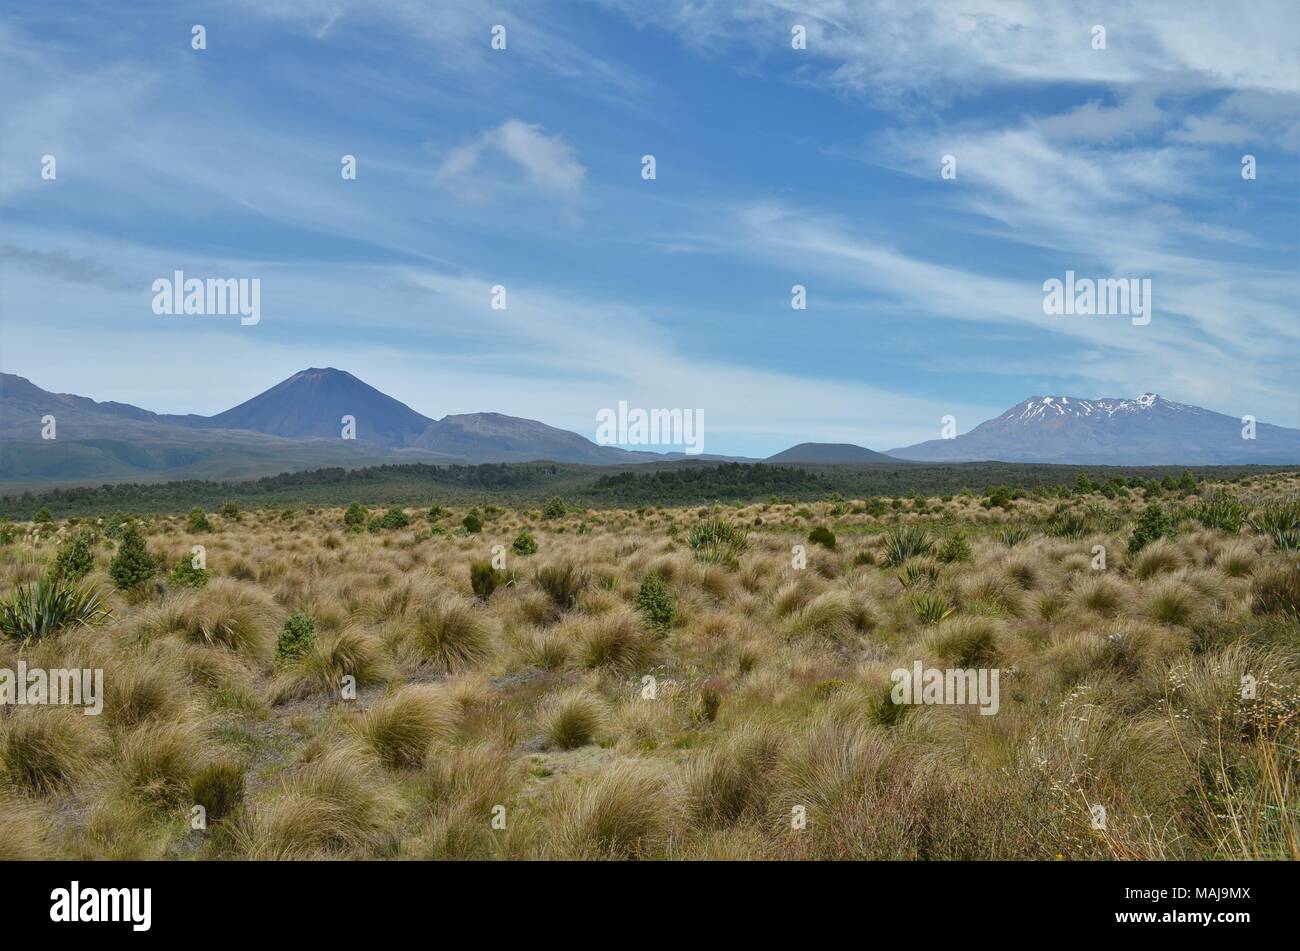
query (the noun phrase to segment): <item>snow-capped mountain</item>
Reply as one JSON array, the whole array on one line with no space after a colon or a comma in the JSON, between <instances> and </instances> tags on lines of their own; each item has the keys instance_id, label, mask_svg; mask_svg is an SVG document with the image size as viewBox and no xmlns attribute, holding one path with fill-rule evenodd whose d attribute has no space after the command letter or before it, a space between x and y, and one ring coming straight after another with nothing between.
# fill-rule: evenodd
<instances>
[{"instance_id":1,"label":"snow-capped mountain","mask_svg":"<svg viewBox=\"0 0 1300 951\"><path fill-rule=\"evenodd\" d=\"M933 440L888 452L894 457L923 461L969 461L982 460L1082 464L1146 465L1279 464L1300 463L1300 431L1258 422L1253 426L1253 439L1242 436L1251 432L1247 421L1167 399L1151 392L1132 398L1083 399L1078 397L1035 395L956 438Z\"/></svg>"}]
</instances>

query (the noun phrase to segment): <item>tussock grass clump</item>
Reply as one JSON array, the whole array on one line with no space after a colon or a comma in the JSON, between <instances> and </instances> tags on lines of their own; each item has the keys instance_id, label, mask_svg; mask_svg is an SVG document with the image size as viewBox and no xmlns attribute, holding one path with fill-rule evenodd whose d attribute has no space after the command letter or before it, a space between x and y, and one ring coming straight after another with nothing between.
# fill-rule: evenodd
<instances>
[{"instance_id":1,"label":"tussock grass clump","mask_svg":"<svg viewBox=\"0 0 1300 951\"><path fill-rule=\"evenodd\" d=\"M93 722L78 709L63 707L25 707L18 712L0 719L0 764L3 768L3 780L22 791L42 795L60 791L85 778L96 762L95 755L102 740Z\"/></svg>"},{"instance_id":2,"label":"tussock grass clump","mask_svg":"<svg viewBox=\"0 0 1300 951\"><path fill-rule=\"evenodd\" d=\"M355 628L349 628L336 633L323 635L315 641L309 650L287 666L272 686L271 703L278 703L294 697L303 697L319 691L339 696L345 677L352 677L358 687L380 682L388 676L389 670L383 659L379 643L374 638Z\"/></svg>"},{"instance_id":3,"label":"tussock grass clump","mask_svg":"<svg viewBox=\"0 0 1300 951\"><path fill-rule=\"evenodd\" d=\"M490 627L472 601L454 596L444 596L429 604L422 606L408 616L404 630L408 641L415 646L422 658L440 671L455 672L471 668L481 663L491 654L493 647L493 635Z\"/></svg>"},{"instance_id":4,"label":"tussock grass clump","mask_svg":"<svg viewBox=\"0 0 1300 951\"><path fill-rule=\"evenodd\" d=\"M1251 545L1244 543L1237 543L1223 547L1215 560L1215 564L1230 578L1244 578L1250 576L1259 557Z\"/></svg>"},{"instance_id":5,"label":"tussock grass clump","mask_svg":"<svg viewBox=\"0 0 1300 951\"><path fill-rule=\"evenodd\" d=\"M358 736L372 748L382 764L391 769L404 769L423 763L427 751L435 740L448 738L454 734L459 718L455 704L444 690L427 686L408 686L399 689L384 698L360 716L354 725Z\"/></svg>"},{"instance_id":6,"label":"tussock grass clump","mask_svg":"<svg viewBox=\"0 0 1300 951\"><path fill-rule=\"evenodd\" d=\"M983 617L954 617L942 622L931 633L927 634L923 642L926 650L940 660L959 668L993 667L999 657L998 638L1001 626L995 619Z\"/></svg>"},{"instance_id":7,"label":"tussock grass clump","mask_svg":"<svg viewBox=\"0 0 1300 951\"><path fill-rule=\"evenodd\" d=\"M1294 565L1285 563L1267 569L1256 575L1252 585L1251 600L1252 610L1256 613L1278 613L1300 621L1300 569Z\"/></svg>"},{"instance_id":8,"label":"tussock grass clump","mask_svg":"<svg viewBox=\"0 0 1300 951\"><path fill-rule=\"evenodd\" d=\"M572 653L572 645L563 632L552 629L531 629L525 633L516 645L516 651L520 659L526 664L549 670L562 669L568 662Z\"/></svg>"},{"instance_id":9,"label":"tussock grass clump","mask_svg":"<svg viewBox=\"0 0 1300 951\"><path fill-rule=\"evenodd\" d=\"M207 741L201 724L191 720L177 720L168 722L148 722L134 728L121 739L117 752L118 780L124 792L142 804L159 807L179 804L190 800L193 778L207 757Z\"/></svg>"},{"instance_id":10,"label":"tussock grass clump","mask_svg":"<svg viewBox=\"0 0 1300 951\"><path fill-rule=\"evenodd\" d=\"M826 716L812 721L794 738L782 757L779 767L779 791L774 800L775 821L781 821L788 829L793 808L802 806L810 828L829 836L845 822L854 820L855 809L871 786L891 750L891 743L860 725L844 724Z\"/></svg>"},{"instance_id":11,"label":"tussock grass clump","mask_svg":"<svg viewBox=\"0 0 1300 951\"><path fill-rule=\"evenodd\" d=\"M242 767L232 760L217 760L198 770L192 778L192 797L194 804L204 807L206 822L220 822L242 805L245 795L245 779Z\"/></svg>"},{"instance_id":12,"label":"tussock grass clump","mask_svg":"<svg viewBox=\"0 0 1300 951\"><path fill-rule=\"evenodd\" d=\"M568 786L557 798L551 820L555 825L553 857L571 859L622 859L651 857L660 851L677 819L678 792L662 764L644 760L621 760L580 785Z\"/></svg>"},{"instance_id":13,"label":"tussock grass clump","mask_svg":"<svg viewBox=\"0 0 1300 951\"><path fill-rule=\"evenodd\" d=\"M1018 618L1024 615L1025 607L1025 598L1021 588L1003 575L992 572L985 572L975 576L962 586L962 596L968 610L973 603L978 602L986 606L999 615L1010 618Z\"/></svg>"},{"instance_id":14,"label":"tussock grass clump","mask_svg":"<svg viewBox=\"0 0 1300 951\"><path fill-rule=\"evenodd\" d=\"M1162 573L1175 571L1183 565L1182 554L1176 546L1164 540L1157 540L1143 547L1132 561L1132 572L1137 578L1145 580Z\"/></svg>"},{"instance_id":15,"label":"tussock grass clump","mask_svg":"<svg viewBox=\"0 0 1300 951\"><path fill-rule=\"evenodd\" d=\"M836 641L848 638L861 626L866 627L867 617L865 606L855 601L852 595L845 591L831 590L818 595L791 613L786 620L785 631L787 638L821 637Z\"/></svg>"},{"instance_id":16,"label":"tussock grass clump","mask_svg":"<svg viewBox=\"0 0 1300 951\"><path fill-rule=\"evenodd\" d=\"M436 746L430 750L421 779L419 794L426 802L430 814L423 824L417 840L404 845L403 854L422 859L449 860L467 860L502 857L507 832L495 830L491 821L511 804L520 780L520 768L510 757L508 750L492 743L477 743L466 747Z\"/></svg>"},{"instance_id":17,"label":"tussock grass clump","mask_svg":"<svg viewBox=\"0 0 1300 951\"><path fill-rule=\"evenodd\" d=\"M1165 578L1153 584L1146 593L1144 599L1144 610L1149 617L1159 622L1172 625L1183 625L1192 620L1202 608L1203 599L1195 589L1175 578Z\"/></svg>"},{"instance_id":18,"label":"tussock grass clump","mask_svg":"<svg viewBox=\"0 0 1300 951\"><path fill-rule=\"evenodd\" d=\"M693 760L686 773L685 796L689 816L695 824L707 826L736 823L746 817L758 817L767 810L775 787L776 772L785 739L773 725L756 722L747 722L733 730L720 742Z\"/></svg>"},{"instance_id":19,"label":"tussock grass clump","mask_svg":"<svg viewBox=\"0 0 1300 951\"><path fill-rule=\"evenodd\" d=\"M594 742L608 720L609 712L607 705L600 696L584 688L573 688L550 698L539 713L539 725L545 738L556 747L566 750L584 746Z\"/></svg>"},{"instance_id":20,"label":"tussock grass clump","mask_svg":"<svg viewBox=\"0 0 1300 951\"><path fill-rule=\"evenodd\" d=\"M363 749L347 744L330 749L318 758L302 766L246 812L235 837L243 858L257 860L281 860L370 856L379 845L401 806L395 794L386 784L375 760Z\"/></svg>"},{"instance_id":21,"label":"tussock grass clump","mask_svg":"<svg viewBox=\"0 0 1300 951\"><path fill-rule=\"evenodd\" d=\"M1073 595L1073 600L1078 606L1106 617L1113 617L1122 609L1126 599L1126 589L1121 582L1103 573L1097 572L1083 578L1075 584Z\"/></svg>"},{"instance_id":22,"label":"tussock grass clump","mask_svg":"<svg viewBox=\"0 0 1300 951\"><path fill-rule=\"evenodd\" d=\"M59 857L55 841L56 824L52 815L40 804L17 797L0 794L0 862L49 860Z\"/></svg>"},{"instance_id":23,"label":"tussock grass clump","mask_svg":"<svg viewBox=\"0 0 1300 951\"><path fill-rule=\"evenodd\" d=\"M253 658L264 658L269 656L281 615L272 598L255 586L225 578L217 578L201 590L184 592L168 600L146 626L149 631L161 634L174 633L192 642L211 647L222 647Z\"/></svg>"},{"instance_id":24,"label":"tussock grass clump","mask_svg":"<svg viewBox=\"0 0 1300 951\"><path fill-rule=\"evenodd\" d=\"M184 676L179 667L155 657L133 656L115 663L110 676L105 676L103 718L114 727L131 727L149 720L175 720L184 709L183 694L177 688Z\"/></svg>"},{"instance_id":25,"label":"tussock grass clump","mask_svg":"<svg viewBox=\"0 0 1300 951\"><path fill-rule=\"evenodd\" d=\"M578 624L577 657L582 666L589 668L607 668L622 672L633 671L646 663L653 649L652 640L638 620L630 611L622 610L590 619L584 619Z\"/></svg>"},{"instance_id":26,"label":"tussock grass clump","mask_svg":"<svg viewBox=\"0 0 1300 951\"><path fill-rule=\"evenodd\" d=\"M577 602L579 596L590 580L587 573L573 564L560 563L547 565L538 569L534 576L534 581L547 595L556 609L562 612L571 609Z\"/></svg>"}]
</instances>

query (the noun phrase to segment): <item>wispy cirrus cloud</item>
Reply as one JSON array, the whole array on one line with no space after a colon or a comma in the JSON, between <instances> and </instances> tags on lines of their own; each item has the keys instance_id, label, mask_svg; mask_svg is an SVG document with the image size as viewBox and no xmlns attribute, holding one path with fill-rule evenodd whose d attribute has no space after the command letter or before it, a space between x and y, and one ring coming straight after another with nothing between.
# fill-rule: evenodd
<instances>
[{"instance_id":1,"label":"wispy cirrus cloud","mask_svg":"<svg viewBox=\"0 0 1300 951\"><path fill-rule=\"evenodd\" d=\"M540 124L530 124L517 119L511 119L453 148L446 153L436 174L437 181L444 187L457 190L481 198L486 197L491 189L475 176L487 158L496 155L506 158L525 175L527 182L537 190L571 199L577 196L586 174L586 168L578 161L575 149L560 136L546 133Z\"/></svg>"}]
</instances>

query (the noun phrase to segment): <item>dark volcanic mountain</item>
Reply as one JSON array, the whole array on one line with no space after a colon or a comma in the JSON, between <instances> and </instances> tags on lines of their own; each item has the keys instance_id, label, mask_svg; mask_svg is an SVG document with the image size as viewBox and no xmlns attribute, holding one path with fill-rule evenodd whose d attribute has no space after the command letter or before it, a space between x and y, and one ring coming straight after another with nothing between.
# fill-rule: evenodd
<instances>
[{"instance_id":1,"label":"dark volcanic mountain","mask_svg":"<svg viewBox=\"0 0 1300 951\"><path fill-rule=\"evenodd\" d=\"M933 440L889 451L889 456L918 461L987 461L1106 465L1300 464L1300 431L1257 422L1254 439L1242 439L1242 420L1147 393L1133 399L1082 399L1074 397L1035 396L956 438Z\"/></svg>"},{"instance_id":2,"label":"dark volcanic mountain","mask_svg":"<svg viewBox=\"0 0 1300 951\"><path fill-rule=\"evenodd\" d=\"M876 452L854 444L805 442L794 446L767 458L765 462L772 463L847 464L880 463L896 463L896 460L882 453Z\"/></svg>"},{"instance_id":3,"label":"dark volcanic mountain","mask_svg":"<svg viewBox=\"0 0 1300 951\"><path fill-rule=\"evenodd\" d=\"M363 442L377 442L387 446L402 446L411 443L430 425L431 420L346 372L332 368L311 368L299 372L248 401L203 421L203 427L246 430L293 438L340 438L343 416L352 416L356 423L356 440Z\"/></svg>"}]
</instances>

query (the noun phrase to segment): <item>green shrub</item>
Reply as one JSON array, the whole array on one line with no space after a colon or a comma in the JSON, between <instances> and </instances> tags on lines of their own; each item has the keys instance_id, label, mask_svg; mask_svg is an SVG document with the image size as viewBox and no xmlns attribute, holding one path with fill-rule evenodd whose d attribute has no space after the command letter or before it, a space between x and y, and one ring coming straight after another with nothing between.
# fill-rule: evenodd
<instances>
[{"instance_id":1,"label":"green shrub","mask_svg":"<svg viewBox=\"0 0 1300 951\"><path fill-rule=\"evenodd\" d=\"M77 581L85 577L94 567L94 555L92 546L93 536L88 532L80 531L66 541L59 550L54 560L52 571L55 576L72 581Z\"/></svg>"},{"instance_id":2,"label":"green shrub","mask_svg":"<svg viewBox=\"0 0 1300 951\"><path fill-rule=\"evenodd\" d=\"M176 564L168 575L168 580L172 585L180 587L200 588L206 585L209 579L209 573L206 569L194 567L192 557L182 557Z\"/></svg>"},{"instance_id":3,"label":"green shrub","mask_svg":"<svg viewBox=\"0 0 1300 951\"><path fill-rule=\"evenodd\" d=\"M1169 512L1158 502L1150 502L1140 514L1129 542L1128 550L1132 555L1159 538L1173 538L1177 533L1177 526Z\"/></svg>"},{"instance_id":4,"label":"green shrub","mask_svg":"<svg viewBox=\"0 0 1300 951\"><path fill-rule=\"evenodd\" d=\"M564 500L557 496L548 500L545 505L542 513L544 517L551 519L564 517L567 513L568 508Z\"/></svg>"},{"instance_id":5,"label":"green shrub","mask_svg":"<svg viewBox=\"0 0 1300 951\"><path fill-rule=\"evenodd\" d=\"M292 521L295 517L295 511L291 508L285 508L280 515L280 520L286 522Z\"/></svg>"},{"instance_id":6,"label":"green shrub","mask_svg":"<svg viewBox=\"0 0 1300 951\"><path fill-rule=\"evenodd\" d=\"M380 521L380 527L387 530L401 529L410 525L410 519L402 509L397 507L391 507L385 512Z\"/></svg>"},{"instance_id":7,"label":"green shrub","mask_svg":"<svg viewBox=\"0 0 1300 951\"><path fill-rule=\"evenodd\" d=\"M972 555L972 549L964 533L956 530L945 538L937 553L938 559L945 563L965 562L970 560Z\"/></svg>"},{"instance_id":8,"label":"green shrub","mask_svg":"<svg viewBox=\"0 0 1300 951\"><path fill-rule=\"evenodd\" d=\"M224 518L234 521L240 521L241 517L241 510L237 503L233 501L228 501L223 504L219 510L219 514Z\"/></svg>"},{"instance_id":9,"label":"green shrub","mask_svg":"<svg viewBox=\"0 0 1300 951\"><path fill-rule=\"evenodd\" d=\"M107 618L99 592L93 589L82 589L64 578L50 578L19 586L8 599L0 600L0 634L19 641L39 640L69 626L77 624L89 625Z\"/></svg>"},{"instance_id":10,"label":"green shrub","mask_svg":"<svg viewBox=\"0 0 1300 951\"><path fill-rule=\"evenodd\" d=\"M207 532L211 530L211 525L205 513L201 507L195 506L190 512L188 516L188 527L190 531L196 533Z\"/></svg>"},{"instance_id":11,"label":"green shrub","mask_svg":"<svg viewBox=\"0 0 1300 951\"><path fill-rule=\"evenodd\" d=\"M434 504L429 507L426 517L430 521L434 521L442 517L447 512L438 504Z\"/></svg>"},{"instance_id":12,"label":"green shrub","mask_svg":"<svg viewBox=\"0 0 1300 951\"><path fill-rule=\"evenodd\" d=\"M345 524L350 529L354 531L359 531L366 522L369 513L367 508L358 501L354 501L346 508L343 518Z\"/></svg>"},{"instance_id":13,"label":"green shrub","mask_svg":"<svg viewBox=\"0 0 1300 951\"><path fill-rule=\"evenodd\" d=\"M823 526L819 526L812 529L808 536L808 541L815 544L819 544L828 549L835 550L837 543L836 538L832 531Z\"/></svg>"},{"instance_id":14,"label":"green shrub","mask_svg":"<svg viewBox=\"0 0 1300 951\"><path fill-rule=\"evenodd\" d=\"M468 533L475 534L482 532L483 525L481 517L474 511L472 511L466 515L462 521L462 525Z\"/></svg>"},{"instance_id":15,"label":"green shrub","mask_svg":"<svg viewBox=\"0 0 1300 951\"><path fill-rule=\"evenodd\" d=\"M49 524L53 522L53 518L50 511L47 507L43 507L35 513L32 519L34 523L41 524Z\"/></svg>"},{"instance_id":16,"label":"green shrub","mask_svg":"<svg viewBox=\"0 0 1300 951\"><path fill-rule=\"evenodd\" d=\"M286 620L277 640L275 656L277 665L283 665L307 653L314 645L316 638L315 621L309 616L300 610L292 613Z\"/></svg>"},{"instance_id":17,"label":"green shrub","mask_svg":"<svg viewBox=\"0 0 1300 951\"><path fill-rule=\"evenodd\" d=\"M511 552L516 555L525 556L535 554L538 550L538 546L532 535L525 529L518 534L512 543L511 548Z\"/></svg>"},{"instance_id":18,"label":"green shrub","mask_svg":"<svg viewBox=\"0 0 1300 951\"><path fill-rule=\"evenodd\" d=\"M643 580L638 591L636 602L637 609L643 616L651 628L661 636L665 636L671 628L677 613L676 602L663 578L656 572L650 572Z\"/></svg>"},{"instance_id":19,"label":"green shrub","mask_svg":"<svg viewBox=\"0 0 1300 951\"><path fill-rule=\"evenodd\" d=\"M136 588L144 584L159 571L159 563L149 554L144 540L137 526L131 523L124 531L117 552L109 565L109 574L118 590L127 590Z\"/></svg>"}]
</instances>

